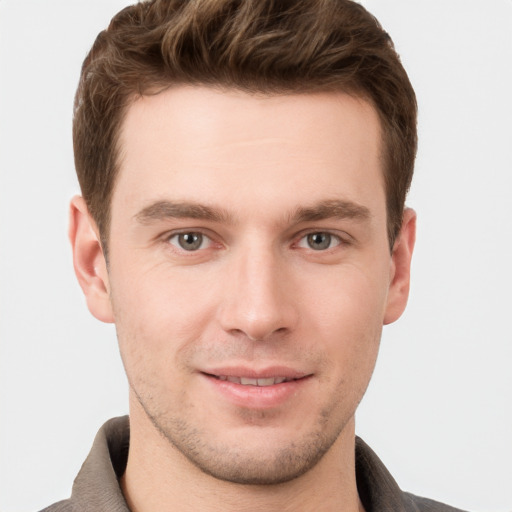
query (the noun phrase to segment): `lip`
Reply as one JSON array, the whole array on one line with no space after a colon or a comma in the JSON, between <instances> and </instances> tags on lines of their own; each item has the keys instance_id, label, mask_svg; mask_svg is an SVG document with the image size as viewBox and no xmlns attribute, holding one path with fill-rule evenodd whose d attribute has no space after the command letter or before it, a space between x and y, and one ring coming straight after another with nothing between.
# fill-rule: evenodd
<instances>
[{"instance_id":1,"label":"lip","mask_svg":"<svg viewBox=\"0 0 512 512\"><path fill-rule=\"evenodd\" d=\"M306 372L296 370L286 366L272 366L258 369L250 368L243 366L229 366L227 367L218 367L202 370L202 373L217 376L231 376L257 379L261 378L280 377L284 377L290 380L296 379L300 379L308 375Z\"/></svg>"},{"instance_id":2,"label":"lip","mask_svg":"<svg viewBox=\"0 0 512 512\"><path fill-rule=\"evenodd\" d=\"M313 375L282 366L275 366L257 370L244 367L227 367L204 370L199 373L216 395L236 406L253 409L272 409L283 405L298 395L309 382ZM236 377L248 379L268 379L274 377L286 378L286 381L265 386L250 385L224 380L218 377Z\"/></svg>"}]
</instances>

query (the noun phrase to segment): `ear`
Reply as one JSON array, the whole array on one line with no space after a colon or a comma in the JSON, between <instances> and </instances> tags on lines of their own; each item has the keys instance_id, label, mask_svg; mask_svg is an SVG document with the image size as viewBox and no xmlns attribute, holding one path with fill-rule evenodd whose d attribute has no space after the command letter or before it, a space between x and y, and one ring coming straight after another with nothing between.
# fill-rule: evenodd
<instances>
[{"instance_id":1,"label":"ear","mask_svg":"<svg viewBox=\"0 0 512 512\"><path fill-rule=\"evenodd\" d=\"M74 270L87 302L90 312L99 320L110 323L114 321L109 292L109 284L107 267L100 241L99 233L96 224L90 215L84 199L79 196L75 196L70 203L69 237L72 245Z\"/></svg>"},{"instance_id":2,"label":"ear","mask_svg":"<svg viewBox=\"0 0 512 512\"><path fill-rule=\"evenodd\" d=\"M388 296L387 305L384 318L384 325L389 324L397 320L402 314L405 309L409 295L410 281L410 271L412 255L414 247L416 234L416 213L411 208L406 208L404 212L402 226L398 237L393 247L391 263L390 285Z\"/></svg>"}]
</instances>

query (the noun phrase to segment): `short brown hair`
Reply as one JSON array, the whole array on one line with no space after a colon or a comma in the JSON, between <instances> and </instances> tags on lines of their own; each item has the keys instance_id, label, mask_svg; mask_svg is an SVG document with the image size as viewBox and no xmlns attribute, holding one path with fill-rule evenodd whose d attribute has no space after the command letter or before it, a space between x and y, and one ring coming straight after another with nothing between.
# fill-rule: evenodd
<instances>
[{"instance_id":1,"label":"short brown hair","mask_svg":"<svg viewBox=\"0 0 512 512\"><path fill-rule=\"evenodd\" d=\"M191 84L228 87L246 91L273 94L325 91L342 91L360 96L370 101L378 112L382 125L384 174L386 191L388 238L392 248L401 226L406 195L411 183L417 144L417 108L415 94L390 38L376 19L359 4L349 0L149 0L125 8L113 18L108 28L100 33L84 62L75 101L73 134L76 169L83 196L99 229L105 252L107 248L110 219L110 204L118 166L120 127L128 106L138 95L153 94L175 84Z\"/></svg>"}]
</instances>

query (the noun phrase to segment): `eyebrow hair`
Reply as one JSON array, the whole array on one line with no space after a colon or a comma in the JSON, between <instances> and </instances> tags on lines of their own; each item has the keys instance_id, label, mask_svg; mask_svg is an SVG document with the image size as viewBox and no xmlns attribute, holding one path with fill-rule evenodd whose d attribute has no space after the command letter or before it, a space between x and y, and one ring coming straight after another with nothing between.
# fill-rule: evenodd
<instances>
[{"instance_id":1,"label":"eyebrow hair","mask_svg":"<svg viewBox=\"0 0 512 512\"><path fill-rule=\"evenodd\" d=\"M144 208L134 216L136 220L143 224L148 224L154 221L164 220L170 218L186 218L215 221L220 222L232 220L230 214L224 210L196 203L184 202L175 202L164 200L160 200Z\"/></svg>"},{"instance_id":2,"label":"eyebrow hair","mask_svg":"<svg viewBox=\"0 0 512 512\"><path fill-rule=\"evenodd\" d=\"M366 207L351 201L334 199L322 201L310 207L299 207L294 213L292 217L293 221L300 222L317 221L330 218L345 219L352 219L360 221L368 220L372 216L370 210Z\"/></svg>"},{"instance_id":3,"label":"eyebrow hair","mask_svg":"<svg viewBox=\"0 0 512 512\"><path fill-rule=\"evenodd\" d=\"M160 200L144 208L134 216L137 221L143 224L149 224L154 221L158 221L173 218L187 218L220 222L233 222L232 216L225 210L191 202L174 202L166 200ZM333 199L334 200L325 200L307 207L298 207L290 217L289 222L293 223L317 221L330 218L345 219L352 219L363 221L371 217L370 210L366 207L350 201Z\"/></svg>"}]
</instances>

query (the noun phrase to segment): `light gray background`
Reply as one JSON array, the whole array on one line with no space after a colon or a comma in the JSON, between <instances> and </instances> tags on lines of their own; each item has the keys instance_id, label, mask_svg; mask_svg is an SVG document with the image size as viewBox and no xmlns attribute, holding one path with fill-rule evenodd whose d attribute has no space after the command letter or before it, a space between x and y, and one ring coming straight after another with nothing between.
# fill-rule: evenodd
<instances>
[{"instance_id":1,"label":"light gray background","mask_svg":"<svg viewBox=\"0 0 512 512\"><path fill-rule=\"evenodd\" d=\"M375 449L404 489L478 512L512 511L512 336L511 332L512 190L512 0L366 0L365 4L391 34L418 94L420 109L420 144L415 181L408 203L419 212L417 248L413 268L413 284L408 311L396 325L386 328L375 376L358 414L357 432ZM127 412L126 382L118 356L114 328L90 317L73 274L66 234L68 200L78 189L74 175L71 142L71 106L80 66L95 36L126 2L118 0L0 0L0 313L0 509L7 512L36 510L69 494L72 481L88 451L96 431L106 418Z\"/></svg>"}]
</instances>

